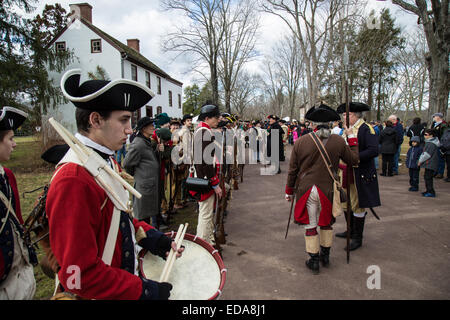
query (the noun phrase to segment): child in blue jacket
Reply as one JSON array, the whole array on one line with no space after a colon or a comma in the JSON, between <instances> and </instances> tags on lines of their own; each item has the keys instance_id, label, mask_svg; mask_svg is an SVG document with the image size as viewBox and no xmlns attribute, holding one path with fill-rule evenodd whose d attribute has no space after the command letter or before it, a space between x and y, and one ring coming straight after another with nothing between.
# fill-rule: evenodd
<instances>
[{"instance_id":1,"label":"child in blue jacket","mask_svg":"<svg viewBox=\"0 0 450 320\"><path fill-rule=\"evenodd\" d=\"M420 136L413 136L410 141L412 145L407 152L406 163L407 168L409 168L410 182L410 186L409 191L418 191L419 181L420 167L418 166L418 162L419 158L423 151L422 147L420 147Z\"/></svg>"}]
</instances>

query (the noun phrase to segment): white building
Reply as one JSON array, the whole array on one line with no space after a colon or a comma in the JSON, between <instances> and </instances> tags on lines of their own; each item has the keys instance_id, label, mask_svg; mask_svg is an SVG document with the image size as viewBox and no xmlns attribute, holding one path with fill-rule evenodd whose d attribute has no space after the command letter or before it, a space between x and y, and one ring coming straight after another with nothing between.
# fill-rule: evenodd
<instances>
[{"instance_id":1,"label":"white building","mask_svg":"<svg viewBox=\"0 0 450 320\"><path fill-rule=\"evenodd\" d=\"M155 93L155 97L134 114L132 121L133 127L142 116L154 117L158 113L165 112L171 117L182 118L182 83L174 79L140 53L140 43L138 39L128 39L126 45L93 25L92 20L92 7L89 3L70 4L70 9L72 13L73 22L64 28L51 42L49 47L53 46L58 50L72 50L74 54L74 61L66 69L80 68L83 72L80 83L89 80L88 72L95 73L98 66L105 70L109 80L120 78L131 79L147 85ZM58 105L57 109L49 109L43 120L49 117L54 117L72 132L76 132L75 111L74 106L70 103ZM50 73L55 85L59 85L63 73Z\"/></svg>"}]
</instances>

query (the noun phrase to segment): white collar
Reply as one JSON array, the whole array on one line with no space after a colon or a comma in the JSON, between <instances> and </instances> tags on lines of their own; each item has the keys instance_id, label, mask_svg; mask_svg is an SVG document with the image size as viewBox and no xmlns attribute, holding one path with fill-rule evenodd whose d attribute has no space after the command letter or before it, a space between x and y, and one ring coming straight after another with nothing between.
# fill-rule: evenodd
<instances>
[{"instance_id":1,"label":"white collar","mask_svg":"<svg viewBox=\"0 0 450 320\"><path fill-rule=\"evenodd\" d=\"M93 148L101 152L110 156L112 156L114 155L114 151L110 150L110 149L95 142L89 138L80 134L81 133L76 133L75 136L78 139L85 145L89 147Z\"/></svg>"}]
</instances>

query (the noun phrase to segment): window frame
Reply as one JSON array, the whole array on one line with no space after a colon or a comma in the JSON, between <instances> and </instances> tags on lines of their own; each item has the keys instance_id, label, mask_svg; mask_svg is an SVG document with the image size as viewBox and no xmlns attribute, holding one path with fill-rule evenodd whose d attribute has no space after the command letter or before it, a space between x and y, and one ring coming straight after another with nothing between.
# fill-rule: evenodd
<instances>
[{"instance_id":1,"label":"window frame","mask_svg":"<svg viewBox=\"0 0 450 320\"><path fill-rule=\"evenodd\" d=\"M136 81L137 83L138 79L138 69L137 65L131 64L131 80ZM135 69L135 79L133 76L133 72Z\"/></svg>"},{"instance_id":2,"label":"window frame","mask_svg":"<svg viewBox=\"0 0 450 320\"><path fill-rule=\"evenodd\" d=\"M102 53L102 39L91 39L91 53ZM94 42L99 42L100 46L99 44L99 51L94 51Z\"/></svg>"},{"instance_id":3,"label":"window frame","mask_svg":"<svg viewBox=\"0 0 450 320\"><path fill-rule=\"evenodd\" d=\"M65 52L67 50L67 46L66 41L61 41L59 42L55 42L55 50L57 53L60 52ZM59 50L58 45L62 44L64 45L64 49L60 49Z\"/></svg>"}]
</instances>

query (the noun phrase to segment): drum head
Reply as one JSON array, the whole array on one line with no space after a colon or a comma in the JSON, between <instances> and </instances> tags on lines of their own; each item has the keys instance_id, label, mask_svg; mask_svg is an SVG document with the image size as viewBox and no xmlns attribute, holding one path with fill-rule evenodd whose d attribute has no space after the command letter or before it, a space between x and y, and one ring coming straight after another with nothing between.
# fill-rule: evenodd
<instances>
[{"instance_id":1,"label":"drum head","mask_svg":"<svg viewBox=\"0 0 450 320\"><path fill-rule=\"evenodd\" d=\"M171 272L168 281L173 287L170 294L170 300L206 300L216 298L220 293L225 281L225 270L221 259L216 250L202 239L186 234L182 244L185 248L182 256L175 261ZM142 257L141 270L142 274L148 279L159 281L163 269L166 261L159 257L148 252Z\"/></svg>"}]
</instances>

